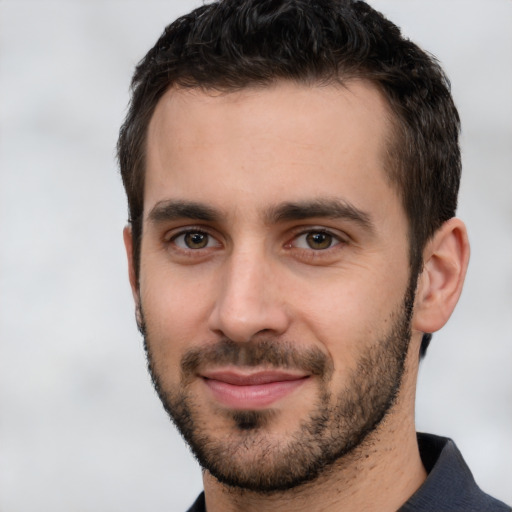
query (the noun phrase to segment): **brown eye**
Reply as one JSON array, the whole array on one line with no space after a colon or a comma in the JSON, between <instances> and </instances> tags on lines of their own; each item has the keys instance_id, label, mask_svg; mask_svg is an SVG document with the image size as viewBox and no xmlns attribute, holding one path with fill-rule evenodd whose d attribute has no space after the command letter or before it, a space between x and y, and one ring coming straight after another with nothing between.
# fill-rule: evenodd
<instances>
[{"instance_id":1,"label":"brown eye","mask_svg":"<svg viewBox=\"0 0 512 512\"><path fill-rule=\"evenodd\" d=\"M183 249L190 250L196 250L203 249L211 247L215 247L219 245L214 238L207 233L199 231L189 231L180 234L174 237L172 241L175 245Z\"/></svg>"},{"instance_id":2,"label":"brown eye","mask_svg":"<svg viewBox=\"0 0 512 512\"><path fill-rule=\"evenodd\" d=\"M184 237L184 241L188 248L193 249L200 249L206 247L208 243L208 235L204 233L187 233Z\"/></svg>"},{"instance_id":3,"label":"brown eye","mask_svg":"<svg viewBox=\"0 0 512 512\"><path fill-rule=\"evenodd\" d=\"M333 237L331 234L324 232L311 232L305 235L305 240L309 248L316 250L322 250L327 249L331 247L333 243Z\"/></svg>"}]
</instances>

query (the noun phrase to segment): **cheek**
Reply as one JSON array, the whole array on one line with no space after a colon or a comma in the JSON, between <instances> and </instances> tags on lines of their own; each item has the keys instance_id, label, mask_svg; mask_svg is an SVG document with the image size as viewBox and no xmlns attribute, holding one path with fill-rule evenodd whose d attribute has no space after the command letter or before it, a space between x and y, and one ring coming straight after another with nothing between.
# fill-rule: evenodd
<instances>
[{"instance_id":1,"label":"cheek","mask_svg":"<svg viewBox=\"0 0 512 512\"><path fill-rule=\"evenodd\" d=\"M147 332L148 342L155 364L159 367L174 368L178 367L182 356L193 343L200 343L208 340L208 333L206 329L206 321L211 301L206 286L199 286L196 281L187 279L179 274L167 272L141 273L141 300Z\"/></svg>"},{"instance_id":2,"label":"cheek","mask_svg":"<svg viewBox=\"0 0 512 512\"><path fill-rule=\"evenodd\" d=\"M405 291L407 287L407 277L395 274L393 280L388 280L382 273L372 272L365 272L363 278L354 273L350 277L346 276L335 279L331 278L324 286L307 286L299 295L303 299L297 304L296 315L305 330L310 332L312 336L330 356L336 368L343 368L342 375L348 368L355 368L362 353L384 339L392 325L393 315L402 305Z\"/></svg>"}]
</instances>

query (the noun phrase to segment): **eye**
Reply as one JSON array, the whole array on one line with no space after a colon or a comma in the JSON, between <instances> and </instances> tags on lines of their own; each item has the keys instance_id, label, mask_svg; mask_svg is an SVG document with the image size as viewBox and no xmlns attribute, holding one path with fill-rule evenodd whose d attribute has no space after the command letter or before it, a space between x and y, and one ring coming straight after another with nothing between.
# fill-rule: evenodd
<instances>
[{"instance_id":1,"label":"eye","mask_svg":"<svg viewBox=\"0 0 512 512\"><path fill-rule=\"evenodd\" d=\"M183 232L173 237L171 241L178 247L185 250L196 250L219 246L219 243L211 236L208 233L200 231L186 231L188 232Z\"/></svg>"},{"instance_id":2,"label":"eye","mask_svg":"<svg viewBox=\"0 0 512 512\"><path fill-rule=\"evenodd\" d=\"M340 243L340 239L327 231L318 230L316 231L311 231L303 233L296 237L294 241L290 245L297 248L304 249L311 249L317 251L322 251L334 247Z\"/></svg>"}]
</instances>

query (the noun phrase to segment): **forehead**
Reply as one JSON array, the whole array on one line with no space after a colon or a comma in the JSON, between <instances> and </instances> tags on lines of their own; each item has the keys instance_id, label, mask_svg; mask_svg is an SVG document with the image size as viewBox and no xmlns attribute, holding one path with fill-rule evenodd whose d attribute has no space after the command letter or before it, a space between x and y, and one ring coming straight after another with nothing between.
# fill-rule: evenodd
<instances>
[{"instance_id":1,"label":"forehead","mask_svg":"<svg viewBox=\"0 0 512 512\"><path fill-rule=\"evenodd\" d=\"M270 87L256 87L228 93L190 89L171 89L159 100L148 129L146 165L145 212L158 201L169 199L187 199L213 203L217 206L259 207L264 203L275 204L281 201L300 201L341 194L353 203L359 200L378 201L397 200L389 186L384 169L390 132L389 111L386 101L375 86L365 81L353 81L343 85L311 86L282 81ZM228 193L231 199L226 203Z\"/></svg>"}]
</instances>

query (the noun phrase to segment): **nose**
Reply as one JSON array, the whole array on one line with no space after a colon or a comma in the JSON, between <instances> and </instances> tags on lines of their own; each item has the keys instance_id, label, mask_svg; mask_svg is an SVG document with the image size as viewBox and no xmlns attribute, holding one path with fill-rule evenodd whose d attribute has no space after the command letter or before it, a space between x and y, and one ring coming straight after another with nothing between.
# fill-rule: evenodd
<instances>
[{"instance_id":1,"label":"nose","mask_svg":"<svg viewBox=\"0 0 512 512\"><path fill-rule=\"evenodd\" d=\"M238 342L250 341L255 335L264 333L269 335L276 336L283 334L287 329L289 324L289 317L283 293L279 286L279 273L276 269L277 264L273 264L261 253L241 252L231 254L230 258L226 260L219 278L219 285L214 306L209 317L209 327L211 331Z\"/></svg>"}]
</instances>

